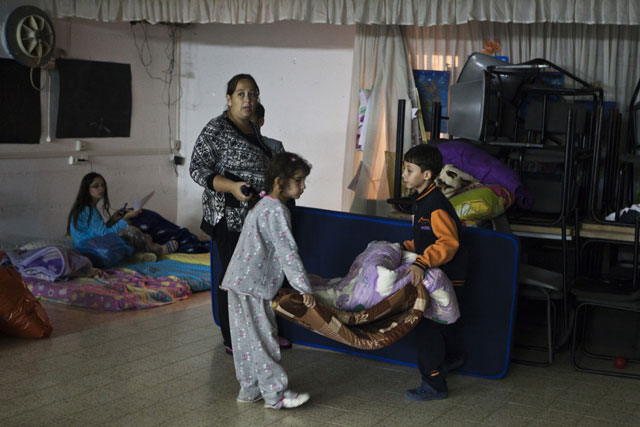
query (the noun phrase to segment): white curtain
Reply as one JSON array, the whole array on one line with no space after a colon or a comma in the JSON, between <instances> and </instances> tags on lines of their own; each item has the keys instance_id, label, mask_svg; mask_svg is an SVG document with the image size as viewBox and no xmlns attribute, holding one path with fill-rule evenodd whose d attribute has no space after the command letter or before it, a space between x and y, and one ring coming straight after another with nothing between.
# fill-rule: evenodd
<instances>
[{"instance_id":1,"label":"white curtain","mask_svg":"<svg viewBox=\"0 0 640 427\"><path fill-rule=\"evenodd\" d=\"M636 0L32 0L28 3L42 8L56 18L75 17L103 21L132 21L145 20L151 23L169 22L174 23L269 23L286 20L293 20L314 23L400 25L415 25L424 26L464 24L473 21L511 23L531 23L540 22L633 25L640 25L640 3ZM2 0L9 3L17 0Z\"/></svg>"},{"instance_id":2,"label":"white curtain","mask_svg":"<svg viewBox=\"0 0 640 427\"><path fill-rule=\"evenodd\" d=\"M622 112L627 111L633 90L640 76L640 27L636 26L565 24L542 23L536 24L507 24L491 22L471 22L463 25L449 25L433 27L403 27L412 67L416 69L432 69L445 70L448 64L452 72L451 81L455 81L469 54L476 52L483 48L485 40L499 40L501 44L499 55L508 56L511 63L518 63L537 58L544 58L588 82L600 85L604 89L605 100L617 102L618 109Z\"/></svg>"},{"instance_id":3,"label":"white curtain","mask_svg":"<svg viewBox=\"0 0 640 427\"><path fill-rule=\"evenodd\" d=\"M345 187L351 180L361 161L362 162L353 193L347 191L343 200L343 208L354 212L375 215L386 215L391 207L385 200L390 197L385 166L385 151L395 152L398 106L398 99L405 99L404 145L407 149L411 141L411 109L410 88L415 86L402 32L398 26L358 25L356 30L348 128L345 158L344 177ZM371 89L366 115L368 124L364 139L364 151L356 153L355 146L358 117L358 94L361 89Z\"/></svg>"}]
</instances>

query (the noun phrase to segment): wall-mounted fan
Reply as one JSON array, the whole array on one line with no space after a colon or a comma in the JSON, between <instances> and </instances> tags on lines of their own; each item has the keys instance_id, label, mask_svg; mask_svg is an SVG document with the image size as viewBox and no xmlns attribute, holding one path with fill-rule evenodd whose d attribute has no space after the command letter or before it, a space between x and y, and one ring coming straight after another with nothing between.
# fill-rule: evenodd
<instances>
[{"instance_id":1,"label":"wall-mounted fan","mask_svg":"<svg viewBox=\"0 0 640 427\"><path fill-rule=\"evenodd\" d=\"M12 10L0 10L0 25L2 44L0 51L0 56L9 57L14 59L21 64L30 67L40 67L45 65L54 53L55 41L55 34L53 25L46 13L34 6L20 6Z\"/></svg>"}]
</instances>

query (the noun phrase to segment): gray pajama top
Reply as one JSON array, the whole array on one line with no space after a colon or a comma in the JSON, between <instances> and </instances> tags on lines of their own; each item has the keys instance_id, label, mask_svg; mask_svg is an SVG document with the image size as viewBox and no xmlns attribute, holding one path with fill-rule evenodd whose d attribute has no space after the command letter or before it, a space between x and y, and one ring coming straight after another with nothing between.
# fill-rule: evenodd
<instances>
[{"instance_id":1,"label":"gray pajama top","mask_svg":"<svg viewBox=\"0 0 640 427\"><path fill-rule=\"evenodd\" d=\"M293 288L302 293L313 293L304 267L298 253L298 248L291 231L290 211L278 200L265 195L248 213L235 250L220 287L226 290L259 298L270 300L274 298L281 286L285 275Z\"/></svg>"}]
</instances>

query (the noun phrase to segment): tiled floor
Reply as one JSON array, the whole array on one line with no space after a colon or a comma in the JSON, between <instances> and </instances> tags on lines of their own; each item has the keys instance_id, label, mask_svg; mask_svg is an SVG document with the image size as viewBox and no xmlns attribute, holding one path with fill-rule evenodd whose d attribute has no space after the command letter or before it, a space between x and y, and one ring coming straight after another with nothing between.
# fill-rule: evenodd
<instances>
[{"instance_id":1,"label":"tiled floor","mask_svg":"<svg viewBox=\"0 0 640 427\"><path fill-rule=\"evenodd\" d=\"M640 425L640 381L580 373L571 367L565 352L552 367L543 368L513 365L505 379L490 380L452 374L449 381L450 399L422 404L410 401L403 397L404 389L417 385L416 369L298 346L283 353L283 360L293 389L311 392L312 400L299 409L275 411L263 408L261 404L238 404L235 400L238 387L234 374L232 358L223 353L219 329L212 324L209 294L205 292L166 307L123 313L103 313L43 303L54 325L53 337L43 340L20 340L0 335L0 425L5 426L215 426L245 426L266 425L289 426L354 426L557 425Z\"/></svg>"}]
</instances>

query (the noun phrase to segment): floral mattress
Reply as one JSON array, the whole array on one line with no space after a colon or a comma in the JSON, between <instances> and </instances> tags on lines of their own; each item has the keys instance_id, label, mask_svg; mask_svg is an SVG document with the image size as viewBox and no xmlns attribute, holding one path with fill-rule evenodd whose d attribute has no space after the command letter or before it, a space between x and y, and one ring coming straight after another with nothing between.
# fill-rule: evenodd
<instances>
[{"instance_id":1,"label":"floral mattress","mask_svg":"<svg viewBox=\"0 0 640 427\"><path fill-rule=\"evenodd\" d=\"M190 287L176 277L157 277L145 276L137 272L114 269L104 271L103 277L80 277L65 281L50 281L32 277L24 277L25 283L33 295L44 300L105 311L115 311L150 308L164 305L187 298L191 295Z\"/></svg>"}]
</instances>

